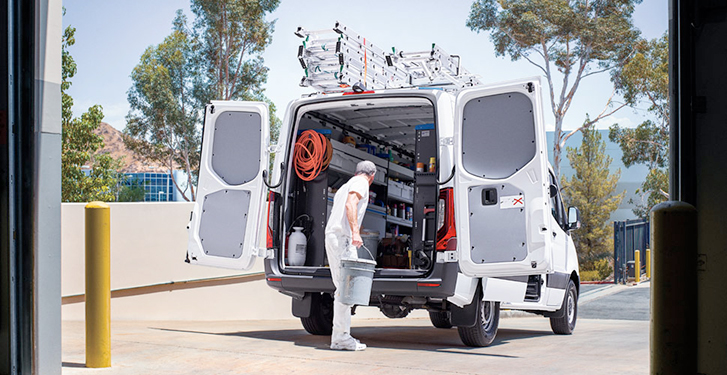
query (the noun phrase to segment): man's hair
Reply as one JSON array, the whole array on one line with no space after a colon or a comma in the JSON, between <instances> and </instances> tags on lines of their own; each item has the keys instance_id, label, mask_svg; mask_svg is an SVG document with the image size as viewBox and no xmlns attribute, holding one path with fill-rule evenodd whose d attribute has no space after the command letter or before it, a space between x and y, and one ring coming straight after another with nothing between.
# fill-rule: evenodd
<instances>
[{"instance_id":1,"label":"man's hair","mask_svg":"<svg viewBox=\"0 0 727 375\"><path fill-rule=\"evenodd\" d=\"M375 164L370 161L366 160L358 163L356 168L355 175L364 174L371 176L375 174L377 170Z\"/></svg>"}]
</instances>

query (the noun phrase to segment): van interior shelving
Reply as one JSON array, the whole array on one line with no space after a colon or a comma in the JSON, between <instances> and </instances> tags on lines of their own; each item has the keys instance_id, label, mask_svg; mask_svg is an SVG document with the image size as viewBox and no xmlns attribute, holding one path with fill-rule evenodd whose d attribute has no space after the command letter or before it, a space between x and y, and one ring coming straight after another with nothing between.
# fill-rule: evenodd
<instances>
[{"instance_id":1,"label":"van interior shelving","mask_svg":"<svg viewBox=\"0 0 727 375\"><path fill-rule=\"evenodd\" d=\"M363 99L353 98L345 102L309 104L299 109L290 145L292 150L298 136L305 130L314 130L327 137L333 150L330 164L312 181L302 181L291 167L288 171L284 205L284 230L282 235L287 236L293 226L303 226L308 243L305 266L287 266L287 256L280 256L281 267L291 273L317 273L327 266L324 241L324 231L336 191L354 175L356 164L363 160L371 160L378 167L375 179L370 188L370 200L362 225L362 234L371 254L359 248L359 257L376 258L378 275L418 276L428 272L434 263L435 220L438 194L435 173L429 173L430 167L436 170L437 150L434 109L429 99L419 97L379 98L372 97ZM287 165L295 165L294 157L292 152ZM287 252L287 239L283 239L283 251ZM372 246L374 236L378 236L378 245ZM416 172L417 163L421 171Z\"/></svg>"}]
</instances>

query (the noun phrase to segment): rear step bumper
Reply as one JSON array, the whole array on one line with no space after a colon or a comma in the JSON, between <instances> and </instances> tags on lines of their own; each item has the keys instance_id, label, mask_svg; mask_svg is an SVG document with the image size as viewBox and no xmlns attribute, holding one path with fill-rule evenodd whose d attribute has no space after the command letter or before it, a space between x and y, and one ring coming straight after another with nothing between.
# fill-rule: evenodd
<instances>
[{"instance_id":1,"label":"rear step bumper","mask_svg":"<svg viewBox=\"0 0 727 375\"><path fill-rule=\"evenodd\" d=\"M445 298L453 295L456 284L458 268L458 263L435 263L432 273L425 277L400 277L386 276L377 274L374 278L372 288L372 294L381 295L416 296L438 298ZM334 293L334 285L328 272L322 275L282 274L273 260L265 260L266 281L270 287L284 293L288 292L294 294L310 292L321 292Z\"/></svg>"}]
</instances>

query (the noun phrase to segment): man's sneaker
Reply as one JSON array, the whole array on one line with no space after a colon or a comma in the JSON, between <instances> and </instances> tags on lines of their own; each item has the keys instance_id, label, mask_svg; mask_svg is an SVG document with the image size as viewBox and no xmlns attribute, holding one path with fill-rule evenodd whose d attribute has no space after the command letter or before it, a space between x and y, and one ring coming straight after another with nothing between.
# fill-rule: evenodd
<instances>
[{"instance_id":1,"label":"man's sneaker","mask_svg":"<svg viewBox=\"0 0 727 375\"><path fill-rule=\"evenodd\" d=\"M349 336L348 338L338 341L332 342L330 348L334 350L342 350L357 351L361 351L366 349L366 345L360 342L354 338Z\"/></svg>"}]
</instances>

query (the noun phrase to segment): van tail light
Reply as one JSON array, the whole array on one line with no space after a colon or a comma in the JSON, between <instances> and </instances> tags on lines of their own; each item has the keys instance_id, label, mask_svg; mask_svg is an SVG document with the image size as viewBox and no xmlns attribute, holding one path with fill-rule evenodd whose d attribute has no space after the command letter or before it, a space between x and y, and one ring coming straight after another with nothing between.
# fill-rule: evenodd
<instances>
[{"instance_id":1,"label":"van tail light","mask_svg":"<svg viewBox=\"0 0 727 375\"><path fill-rule=\"evenodd\" d=\"M267 236L266 241L266 245L268 249L279 247L279 236L280 232L279 229L280 225L279 221L280 203L280 194L272 191L270 191L268 195L267 218L267 226L266 230Z\"/></svg>"},{"instance_id":2,"label":"van tail light","mask_svg":"<svg viewBox=\"0 0 727 375\"><path fill-rule=\"evenodd\" d=\"M437 234L436 251L447 251L456 250L457 246L456 229L455 227L454 196L453 188L445 188L440 190L438 203L437 224Z\"/></svg>"},{"instance_id":3,"label":"van tail light","mask_svg":"<svg viewBox=\"0 0 727 375\"><path fill-rule=\"evenodd\" d=\"M274 192L269 191L267 208L267 226L266 231L267 235L266 240L266 247L269 249L273 248L273 236L271 218L271 210L272 202L274 199Z\"/></svg>"}]
</instances>

